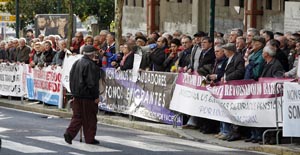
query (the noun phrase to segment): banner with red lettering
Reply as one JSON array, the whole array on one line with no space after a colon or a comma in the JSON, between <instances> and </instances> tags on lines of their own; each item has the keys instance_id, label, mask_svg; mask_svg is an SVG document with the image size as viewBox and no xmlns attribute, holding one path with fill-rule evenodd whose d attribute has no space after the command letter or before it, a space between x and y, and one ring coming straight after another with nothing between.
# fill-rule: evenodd
<instances>
[{"instance_id":1,"label":"banner with red lettering","mask_svg":"<svg viewBox=\"0 0 300 155\"><path fill-rule=\"evenodd\" d=\"M276 107L275 98L275 89L279 90L283 88L281 87L274 88L277 81L291 81L291 79L278 79L272 78L264 79L260 79L260 81L245 80L231 81L226 83L213 86L209 85L207 86L203 86L204 78L196 75L183 74L179 74L171 102L170 109L186 114L230 123L243 126L262 127L276 127L276 118L275 111ZM282 103L276 102L280 105Z\"/></svg>"},{"instance_id":2,"label":"banner with red lettering","mask_svg":"<svg viewBox=\"0 0 300 155\"><path fill-rule=\"evenodd\" d=\"M28 95L27 95L29 99L38 100L44 102L48 104L55 105L62 107L62 101L63 97L62 92L62 84L61 80L62 74L62 68L58 67L54 69L49 66L41 69L37 67L36 68L32 68L28 66L27 71L26 80L27 78L27 89Z\"/></svg>"}]
</instances>

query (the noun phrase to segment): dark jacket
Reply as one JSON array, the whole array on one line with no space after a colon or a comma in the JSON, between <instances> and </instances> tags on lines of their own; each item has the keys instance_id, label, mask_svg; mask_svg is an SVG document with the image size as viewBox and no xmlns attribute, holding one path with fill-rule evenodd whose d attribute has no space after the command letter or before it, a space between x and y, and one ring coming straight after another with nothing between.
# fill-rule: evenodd
<instances>
[{"instance_id":1,"label":"dark jacket","mask_svg":"<svg viewBox=\"0 0 300 155\"><path fill-rule=\"evenodd\" d=\"M75 62L72 67L70 73L70 87L72 95L76 98L89 99L97 99L99 96L99 85L100 73L100 69L96 64L96 63L91 60L86 56L83 56L83 57Z\"/></svg>"},{"instance_id":2,"label":"dark jacket","mask_svg":"<svg viewBox=\"0 0 300 155\"><path fill-rule=\"evenodd\" d=\"M283 75L285 71L283 68L283 67L280 62L280 61L275 58L273 58L269 64L265 63L264 62L263 70L261 76L262 77L283 77Z\"/></svg>"},{"instance_id":3,"label":"dark jacket","mask_svg":"<svg viewBox=\"0 0 300 155\"><path fill-rule=\"evenodd\" d=\"M25 45L25 46L21 48L22 47L18 47L16 53L16 61L25 63L26 64L30 63L29 62L29 53L31 52L31 48L29 46Z\"/></svg>"},{"instance_id":4,"label":"dark jacket","mask_svg":"<svg viewBox=\"0 0 300 155\"><path fill-rule=\"evenodd\" d=\"M52 47L49 51L46 51L42 53L42 58L44 62L45 65L46 63L46 66L51 65L51 64L56 53L57 52L53 51Z\"/></svg>"},{"instance_id":5,"label":"dark jacket","mask_svg":"<svg viewBox=\"0 0 300 155\"><path fill-rule=\"evenodd\" d=\"M133 69L134 59L134 54L132 51L125 60L124 64L122 65L120 65L120 69L123 70Z\"/></svg>"},{"instance_id":6,"label":"dark jacket","mask_svg":"<svg viewBox=\"0 0 300 155\"><path fill-rule=\"evenodd\" d=\"M225 81L238 80L242 79L244 78L245 70L244 64L245 64L244 60L241 56L241 55L236 53L231 60L225 69L225 74L224 72L225 76L226 74Z\"/></svg>"},{"instance_id":7,"label":"dark jacket","mask_svg":"<svg viewBox=\"0 0 300 155\"><path fill-rule=\"evenodd\" d=\"M211 74L215 74L217 75L217 79L213 81L215 82L219 82L224 75L226 64L227 66L227 60L229 60L225 57L223 57L223 58L219 60L215 60L215 64L212 66L212 70Z\"/></svg>"},{"instance_id":8,"label":"dark jacket","mask_svg":"<svg viewBox=\"0 0 300 155\"><path fill-rule=\"evenodd\" d=\"M5 60L7 60L8 59L6 51L3 49L1 49L0 52L0 59Z\"/></svg>"},{"instance_id":9,"label":"dark jacket","mask_svg":"<svg viewBox=\"0 0 300 155\"><path fill-rule=\"evenodd\" d=\"M289 63L288 58L284 52L285 51L283 51L280 49L279 48L276 52L275 58L280 62L286 72L289 71Z\"/></svg>"},{"instance_id":10,"label":"dark jacket","mask_svg":"<svg viewBox=\"0 0 300 155\"><path fill-rule=\"evenodd\" d=\"M245 72L244 79L251 79L258 80L258 79L260 76L263 69L263 66L264 60L262 56L263 49L259 49L258 51L252 53L249 57L250 57L249 59L249 63L245 68Z\"/></svg>"},{"instance_id":11,"label":"dark jacket","mask_svg":"<svg viewBox=\"0 0 300 155\"><path fill-rule=\"evenodd\" d=\"M170 72L173 65L174 67L178 59L178 54L177 54L173 57L172 58L168 56L167 59L166 58L163 64L164 67L166 72ZM172 54L171 52L170 54Z\"/></svg>"},{"instance_id":12,"label":"dark jacket","mask_svg":"<svg viewBox=\"0 0 300 155\"><path fill-rule=\"evenodd\" d=\"M198 68L197 70L198 74L205 76L209 74L210 73L212 69L211 67L214 63L216 57L215 56L214 50L215 49L211 48L207 51L202 50L204 51L202 51L199 59L199 63Z\"/></svg>"},{"instance_id":13,"label":"dark jacket","mask_svg":"<svg viewBox=\"0 0 300 155\"><path fill-rule=\"evenodd\" d=\"M154 71L165 71L164 66L163 68L163 64L166 58L165 51L164 53L165 48L157 48L150 54L150 58L151 70Z\"/></svg>"},{"instance_id":14,"label":"dark jacket","mask_svg":"<svg viewBox=\"0 0 300 155\"><path fill-rule=\"evenodd\" d=\"M183 67L187 66L188 67L190 63L190 59L191 53L193 47L190 48L185 50L179 53L179 62L178 67Z\"/></svg>"}]
</instances>

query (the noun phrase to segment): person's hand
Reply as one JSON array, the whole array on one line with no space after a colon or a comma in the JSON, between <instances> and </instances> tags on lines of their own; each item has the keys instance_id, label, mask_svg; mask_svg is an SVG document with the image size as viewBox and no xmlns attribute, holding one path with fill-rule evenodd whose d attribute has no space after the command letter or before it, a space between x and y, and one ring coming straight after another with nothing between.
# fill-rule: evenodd
<instances>
[{"instance_id":1,"label":"person's hand","mask_svg":"<svg viewBox=\"0 0 300 155\"><path fill-rule=\"evenodd\" d=\"M100 99L98 98L93 101L97 104L100 102Z\"/></svg>"},{"instance_id":2,"label":"person's hand","mask_svg":"<svg viewBox=\"0 0 300 155\"><path fill-rule=\"evenodd\" d=\"M187 72L188 69L186 65L183 69L183 72Z\"/></svg>"},{"instance_id":3,"label":"person's hand","mask_svg":"<svg viewBox=\"0 0 300 155\"><path fill-rule=\"evenodd\" d=\"M54 70L58 67L56 65L52 65L51 68L53 70Z\"/></svg>"},{"instance_id":4,"label":"person's hand","mask_svg":"<svg viewBox=\"0 0 300 155\"><path fill-rule=\"evenodd\" d=\"M213 81L214 80L218 79L217 78L217 75L215 74L211 74L207 76L209 77L208 78Z\"/></svg>"},{"instance_id":5,"label":"person's hand","mask_svg":"<svg viewBox=\"0 0 300 155\"><path fill-rule=\"evenodd\" d=\"M116 61L112 61L111 64L113 66L115 66L117 64Z\"/></svg>"},{"instance_id":6,"label":"person's hand","mask_svg":"<svg viewBox=\"0 0 300 155\"><path fill-rule=\"evenodd\" d=\"M74 49L74 47L70 47L70 51L73 51Z\"/></svg>"},{"instance_id":7,"label":"person's hand","mask_svg":"<svg viewBox=\"0 0 300 155\"><path fill-rule=\"evenodd\" d=\"M192 69L188 69L186 72L191 75L192 73Z\"/></svg>"}]
</instances>

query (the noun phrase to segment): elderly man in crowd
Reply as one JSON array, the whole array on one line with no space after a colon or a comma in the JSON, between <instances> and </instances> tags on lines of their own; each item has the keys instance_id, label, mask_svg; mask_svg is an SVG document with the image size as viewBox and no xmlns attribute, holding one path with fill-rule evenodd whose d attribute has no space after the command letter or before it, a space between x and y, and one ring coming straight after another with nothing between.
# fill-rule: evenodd
<instances>
[{"instance_id":1,"label":"elderly man in crowd","mask_svg":"<svg viewBox=\"0 0 300 155\"><path fill-rule=\"evenodd\" d=\"M26 44L26 39L24 38L20 38L19 41L19 46L16 51L16 61L22 63L29 64L29 53L31 52L31 48L27 45Z\"/></svg>"}]
</instances>

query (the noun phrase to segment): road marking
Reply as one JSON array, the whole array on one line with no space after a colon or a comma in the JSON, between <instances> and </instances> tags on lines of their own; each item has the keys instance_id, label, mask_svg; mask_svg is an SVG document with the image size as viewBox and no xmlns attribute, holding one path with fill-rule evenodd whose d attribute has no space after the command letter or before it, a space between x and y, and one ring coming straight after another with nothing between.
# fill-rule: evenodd
<instances>
[{"instance_id":1,"label":"road marking","mask_svg":"<svg viewBox=\"0 0 300 155\"><path fill-rule=\"evenodd\" d=\"M2 138L8 139L9 137L10 136L0 135L1 139Z\"/></svg>"},{"instance_id":2,"label":"road marking","mask_svg":"<svg viewBox=\"0 0 300 155\"><path fill-rule=\"evenodd\" d=\"M2 140L2 147L7 149L19 152L26 153L58 153L55 151L49 150L33 146L23 144L7 140L3 139Z\"/></svg>"},{"instance_id":3,"label":"road marking","mask_svg":"<svg viewBox=\"0 0 300 155\"><path fill-rule=\"evenodd\" d=\"M147 143L131 140L127 140L114 137L108 136L96 136L96 139L100 139L98 140L107 142L111 143L115 143L116 144L128 146L150 151L170 151L174 152L177 151L181 151L183 150L178 150L170 148L168 148L164 146L155 145Z\"/></svg>"},{"instance_id":4,"label":"road marking","mask_svg":"<svg viewBox=\"0 0 300 155\"><path fill-rule=\"evenodd\" d=\"M76 155L86 155L84 154L83 154L75 152L68 152L69 154Z\"/></svg>"},{"instance_id":5,"label":"road marking","mask_svg":"<svg viewBox=\"0 0 300 155\"><path fill-rule=\"evenodd\" d=\"M155 136L139 135L139 137L155 140L160 141L176 144L187 146L199 148L214 151L238 151L237 149L233 149L220 146L212 145L213 144L208 144L197 142L186 140L180 139L164 136Z\"/></svg>"},{"instance_id":6,"label":"road marking","mask_svg":"<svg viewBox=\"0 0 300 155\"><path fill-rule=\"evenodd\" d=\"M78 141L72 141L72 145L67 144L63 138L60 138L52 136L37 136L33 137L26 137L29 138L45 142L47 142L72 148L84 151L91 152L120 152L120 150L117 150L104 147L97 145L93 145L82 143L81 143Z\"/></svg>"},{"instance_id":7,"label":"road marking","mask_svg":"<svg viewBox=\"0 0 300 155\"><path fill-rule=\"evenodd\" d=\"M0 132L4 132L12 129L4 128L0 127Z\"/></svg>"}]
</instances>

